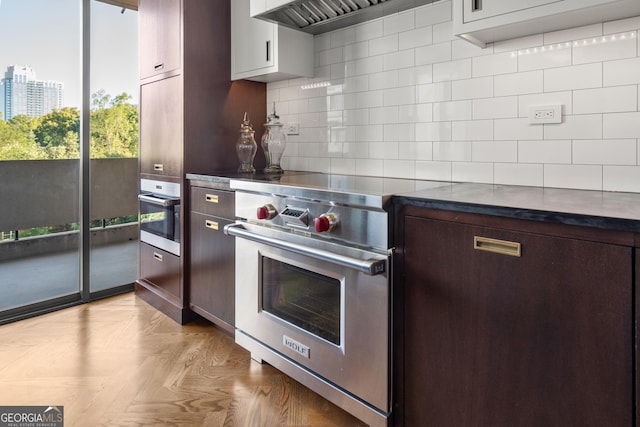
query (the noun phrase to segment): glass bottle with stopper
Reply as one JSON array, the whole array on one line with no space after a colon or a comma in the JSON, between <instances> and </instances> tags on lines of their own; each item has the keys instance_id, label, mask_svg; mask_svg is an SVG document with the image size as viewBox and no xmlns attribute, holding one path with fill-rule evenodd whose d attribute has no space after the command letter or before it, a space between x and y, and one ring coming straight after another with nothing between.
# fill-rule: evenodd
<instances>
[{"instance_id":1,"label":"glass bottle with stopper","mask_svg":"<svg viewBox=\"0 0 640 427\"><path fill-rule=\"evenodd\" d=\"M262 137L261 145L264 151L267 165L263 172L268 173L283 173L284 171L280 165L286 144L286 137L283 128L283 123L279 122L279 117L276 113L275 108L275 103L273 103L273 111L268 117L267 123L265 124L266 130Z\"/></svg>"},{"instance_id":2,"label":"glass bottle with stopper","mask_svg":"<svg viewBox=\"0 0 640 427\"><path fill-rule=\"evenodd\" d=\"M255 131L253 129L249 121L247 112L245 112L243 121L241 125L239 138L236 144L236 151L240 164L237 172L248 172L253 173L255 170L253 163L257 149L257 144L254 138Z\"/></svg>"}]
</instances>

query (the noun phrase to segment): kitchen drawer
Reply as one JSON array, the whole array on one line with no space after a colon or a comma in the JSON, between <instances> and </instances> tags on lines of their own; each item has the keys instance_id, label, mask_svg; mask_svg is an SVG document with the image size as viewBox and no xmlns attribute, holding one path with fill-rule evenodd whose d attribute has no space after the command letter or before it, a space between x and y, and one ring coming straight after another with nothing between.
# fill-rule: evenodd
<instances>
[{"instance_id":1,"label":"kitchen drawer","mask_svg":"<svg viewBox=\"0 0 640 427\"><path fill-rule=\"evenodd\" d=\"M140 257L139 261L140 269L140 278L154 285L169 296L179 300L181 297L181 283L180 258L170 253L141 242L140 245Z\"/></svg>"},{"instance_id":2,"label":"kitchen drawer","mask_svg":"<svg viewBox=\"0 0 640 427\"><path fill-rule=\"evenodd\" d=\"M218 190L202 187L191 187L191 209L192 211L228 219L235 219L235 192Z\"/></svg>"}]
</instances>

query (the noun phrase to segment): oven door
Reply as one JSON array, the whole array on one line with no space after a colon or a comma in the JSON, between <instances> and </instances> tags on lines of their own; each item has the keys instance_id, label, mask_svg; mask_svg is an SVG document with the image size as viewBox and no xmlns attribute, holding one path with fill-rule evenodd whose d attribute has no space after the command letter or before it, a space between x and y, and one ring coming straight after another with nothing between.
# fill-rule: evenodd
<instances>
[{"instance_id":1,"label":"oven door","mask_svg":"<svg viewBox=\"0 0 640 427\"><path fill-rule=\"evenodd\" d=\"M313 372L345 392L352 395L385 413L389 413L390 307L389 254L379 254L292 233L244 223L227 226L226 233L236 236L236 326L239 332L250 336L284 357Z\"/></svg>"},{"instance_id":2,"label":"oven door","mask_svg":"<svg viewBox=\"0 0 640 427\"><path fill-rule=\"evenodd\" d=\"M138 196L140 211L140 238L142 241L179 256L180 254L180 197L158 195L149 193L145 193Z\"/></svg>"}]
</instances>

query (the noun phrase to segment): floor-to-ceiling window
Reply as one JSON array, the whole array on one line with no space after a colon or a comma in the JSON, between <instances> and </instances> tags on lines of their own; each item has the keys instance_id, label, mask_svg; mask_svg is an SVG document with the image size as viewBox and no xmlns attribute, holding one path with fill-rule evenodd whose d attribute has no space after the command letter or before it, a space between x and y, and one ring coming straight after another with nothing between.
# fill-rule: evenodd
<instances>
[{"instance_id":1,"label":"floor-to-ceiling window","mask_svg":"<svg viewBox=\"0 0 640 427\"><path fill-rule=\"evenodd\" d=\"M130 287L136 275L137 253L131 249L137 237L135 204L137 165L137 88L137 12L87 0L0 0L0 120L0 297L0 323L95 297ZM109 29L112 33L109 41L120 48L121 55L115 55L104 47L105 32ZM118 45L114 42L122 32L130 37L126 44ZM118 85L111 85L107 77L111 74ZM99 73L91 70L103 66ZM131 73L130 80L121 76ZM94 79L99 86L89 84Z\"/></svg>"},{"instance_id":2,"label":"floor-to-ceiling window","mask_svg":"<svg viewBox=\"0 0 640 427\"><path fill-rule=\"evenodd\" d=\"M97 0L91 0L91 33L90 90L91 94L90 117L90 154L91 188L90 219L91 223L90 242L90 290L92 294L103 292L132 284L137 277L138 205L137 201L138 175L138 97L137 12Z\"/></svg>"}]
</instances>

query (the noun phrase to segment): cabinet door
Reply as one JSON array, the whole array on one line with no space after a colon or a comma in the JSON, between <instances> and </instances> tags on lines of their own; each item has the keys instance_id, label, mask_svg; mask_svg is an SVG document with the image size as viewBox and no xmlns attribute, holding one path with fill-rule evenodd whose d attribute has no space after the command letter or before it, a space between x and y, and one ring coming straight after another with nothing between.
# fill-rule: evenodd
<instances>
[{"instance_id":1,"label":"cabinet door","mask_svg":"<svg viewBox=\"0 0 640 427\"><path fill-rule=\"evenodd\" d=\"M249 0L232 0L231 5L232 33L232 76L236 74L252 71L256 71L256 74L263 74L268 72L268 68L274 66L275 41L274 37L276 28L276 25L262 20L250 17Z\"/></svg>"},{"instance_id":2,"label":"cabinet door","mask_svg":"<svg viewBox=\"0 0 640 427\"><path fill-rule=\"evenodd\" d=\"M404 418L406 426L499 427L632 426L633 369L632 248L407 216L404 235L405 282L404 287ZM501 241L486 240L481 246L492 248L515 242L522 244L520 257L474 249L474 237L497 239Z\"/></svg>"},{"instance_id":3,"label":"cabinet door","mask_svg":"<svg viewBox=\"0 0 640 427\"><path fill-rule=\"evenodd\" d=\"M565 0L484 0L464 0L464 22L470 22L475 20L488 18L533 8L543 5L565 1Z\"/></svg>"},{"instance_id":4,"label":"cabinet door","mask_svg":"<svg viewBox=\"0 0 640 427\"><path fill-rule=\"evenodd\" d=\"M142 79L180 68L181 56L181 0L139 0L139 43L141 47L140 52L140 78Z\"/></svg>"},{"instance_id":5,"label":"cabinet door","mask_svg":"<svg viewBox=\"0 0 640 427\"><path fill-rule=\"evenodd\" d=\"M176 76L141 86L140 101L140 173L163 175L177 177L182 177L183 142L183 117L181 87L181 76Z\"/></svg>"},{"instance_id":6,"label":"cabinet door","mask_svg":"<svg viewBox=\"0 0 640 427\"><path fill-rule=\"evenodd\" d=\"M179 304L182 296L181 289L182 289L181 282L180 258L170 253L141 242L140 245L140 257L139 261L140 269L140 278L150 283L163 292L165 296Z\"/></svg>"},{"instance_id":7,"label":"cabinet door","mask_svg":"<svg viewBox=\"0 0 640 427\"><path fill-rule=\"evenodd\" d=\"M232 328L235 323L235 238L224 234L223 230L224 226L232 222L217 217L191 212L190 221L191 230L190 241L191 249L189 291L190 305L192 309L220 326L227 329Z\"/></svg>"}]
</instances>

